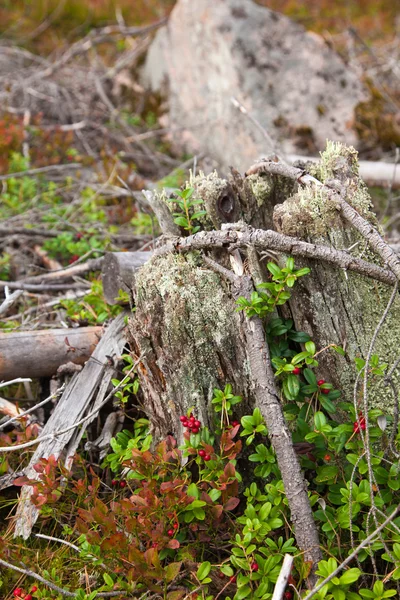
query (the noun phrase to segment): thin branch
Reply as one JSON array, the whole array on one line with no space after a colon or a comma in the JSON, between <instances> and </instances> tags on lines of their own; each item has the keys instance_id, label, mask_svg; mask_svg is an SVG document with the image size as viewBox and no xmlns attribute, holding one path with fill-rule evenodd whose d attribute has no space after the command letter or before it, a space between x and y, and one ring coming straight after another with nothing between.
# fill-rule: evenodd
<instances>
[{"instance_id":1,"label":"thin branch","mask_svg":"<svg viewBox=\"0 0 400 600\"><path fill-rule=\"evenodd\" d=\"M303 600L309 600L325 586L330 581L335 577L357 556L359 552L371 542L374 538L377 535L395 518L400 511L400 505L398 505L393 512L379 527L360 543L352 553L326 578L311 591Z\"/></svg>"},{"instance_id":2,"label":"thin branch","mask_svg":"<svg viewBox=\"0 0 400 600\"><path fill-rule=\"evenodd\" d=\"M209 232L201 231L191 236L185 237L168 239L161 247L155 250L154 255L162 255L172 252L211 248L232 248L252 246L259 250L272 250L286 253L292 256L299 256L323 261L333 265L377 280L392 286L396 280L395 276L389 271L374 264L352 256L345 251L341 251L325 246L307 242L269 230L257 230L243 223L237 224L224 224L222 230Z\"/></svg>"},{"instance_id":3,"label":"thin branch","mask_svg":"<svg viewBox=\"0 0 400 600\"><path fill-rule=\"evenodd\" d=\"M343 217L367 240L371 247L384 261L396 276L400 281L400 259L392 249L382 238L378 232L369 221L364 218L344 199L346 196L346 188L337 181L338 185L334 188L323 184L318 180L310 175L304 174L303 170L287 165L282 162L264 161L264 160L251 166L246 175L254 174L263 172L270 173L291 179L305 185L312 184L322 188L326 191L327 195L337 206L340 210Z\"/></svg>"},{"instance_id":4,"label":"thin branch","mask_svg":"<svg viewBox=\"0 0 400 600\"><path fill-rule=\"evenodd\" d=\"M79 163L67 163L69 164L49 165L44 167L34 168L9 174L4 175L0 175L0 181L4 181L13 178L18 178L45 173L56 171L71 170L82 169L82 165Z\"/></svg>"},{"instance_id":5,"label":"thin branch","mask_svg":"<svg viewBox=\"0 0 400 600\"><path fill-rule=\"evenodd\" d=\"M18 567L0 558L0 565L20 573L27 576L31 577L42 583L54 591L64 596L73 598L77 597L77 593L69 591L63 588L61 588L55 584L39 575L30 569ZM120 591L106 592L99 592L96 597L102 597L106 598L120 596L124 593L121 589Z\"/></svg>"},{"instance_id":6,"label":"thin branch","mask_svg":"<svg viewBox=\"0 0 400 600\"><path fill-rule=\"evenodd\" d=\"M116 387L114 387L111 391L98 406L87 415L80 420L65 428L37 438L25 443L17 445L4 447L0 447L0 453L10 452L33 446L48 439L53 439L56 437L76 428L87 420L90 419L98 413L101 409L115 394L123 385L125 385L126 380L143 358L142 356L141 358L137 360L129 371Z\"/></svg>"},{"instance_id":7,"label":"thin branch","mask_svg":"<svg viewBox=\"0 0 400 600\"><path fill-rule=\"evenodd\" d=\"M30 408L18 414L18 416L10 418L10 419L0 425L0 431L6 427L13 422L19 420L20 418L33 412L47 403L57 398L64 389L64 385L59 388L52 394L42 401ZM30 381L32 380L27 380Z\"/></svg>"}]
</instances>

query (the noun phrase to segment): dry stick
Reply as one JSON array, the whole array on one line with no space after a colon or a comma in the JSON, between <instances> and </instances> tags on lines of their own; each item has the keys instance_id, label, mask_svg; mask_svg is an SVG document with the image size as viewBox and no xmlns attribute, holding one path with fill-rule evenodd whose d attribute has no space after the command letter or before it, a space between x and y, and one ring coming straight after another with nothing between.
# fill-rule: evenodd
<instances>
[{"instance_id":1,"label":"dry stick","mask_svg":"<svg viewBox=\"0 0 400 600\"><path fill-rule=\"evenodd\" d=\"M304 554L305 561L310 561L312 566L308 582L312 586L316 580L315 573L318 563L322 558L319 542L318 533L308 497L307 486L294 449L291 434L284 417L271 364L268 345L266 342L263 324L259 317L254 316L249 318L245 318L243 323L254 391L257 405L268 429L268 435L276 455L291 513L291 517L295 528L296 541L300 549ZM243 295L248 301L254 288L251 279L247 276L239 277L205 256L205 262L217 271L228 277L234 283L232 295L236 298Z\"/></svg>"},{"instance_id":2,"label":"dry stick","mask_svg":"<svg viewBox=\"0 0 400 600\"><path fill-rule=\"evenodd\" d=\"M335 189L321 182L310 175L305 175L303 170L280 163L275 163L271 161L264 161L251 166L246 175L265 172L274 174L292 179L306 185L312 183L324 189L330 198L337 206L340 210L343 217L367 240L371 247L383 260L390 268L398 280L400 280L400 259L392 249L382 238L370 222L365 219L345 200L346 190L339 182Z\"/></svg>"},{"instance_id":3,"label":"dry stick","mask_svg":"<svg viewBox=\"0 0 400 600\"><path fill-rule=\"evenodd\" d=\"M303 600L310 600L317 593L330 581L340 573L358 554L361 550L371 542L374 538L377 535L396 517L400 510L400 505L398 505L392 514L373 532L359 544L356 548L337 568L333 573L332 573L313 589Z\"/></svg>"},{"instance_id":4,"label":"dry stick","mask_svg":"<svg viewBox=\"0 0 400 600\"><path fill-rule=\"evenodd\" d=\"M47 580L30 569L17 567L17 566L5 561L0 558L0 565L25 575L33 578L47 586L51 589L64 596L73 598L77 597L77 593L71 592L62 588L51 582ZM102 592L98 593L96 597L113 597L120 596L124 593L121 589L120 591L110 592Z\"/></svg>"},{"instance_id":5,"label":"dry stick","mask_svg":"<svg viewBox=\"0 0 400 600\"><path fill-rule=\"evenodd\" d=\"M81 169L82 165L78 163L69 163L67 164L51 165L43 167L28 169L30 170L21 171L5 175L0 175L0 181L7 180L13 178L19 178L53 171Z\"/></svg>"},{"instance_id":6,"label":"dry stick","mask_svg":"<svg viewBox=\"0 0 400 600\"><path fill-rule=\"evenodd\" d=\"M277 580L274 589L272 600L281 600L285 591L291 571L294 559L293 555L285 554L282 566Z\"/></svg>"},{"instance_id":7,"label":"dry stick","mask_svg":"<svg viewBox=\"0 0 400 600\"><path fill-rule=\"evenodd\" d=\"M117 386L112 389L110 393L106 396L102 402L87 415L72 425L60 430L42 436L28 442L22 444L4 447L0 447L0 453L18 450L30 447L48 439L52 439L69 431L76 428L87 420L90 419L99 412L104 405L108 402L123 385L127 378L134 370L139 363L144 359L142 355L134 364Z\"/></svg>"},{"instance_id":8,"label":"dry stick","mask_svg":"<svg viewBox=\"0 0 400 600\"><path fill-rule=\"evenodd\" d=\"M90 271L97 271L102 269L103 257L96 258L91 259L83 263L77 264L78 261L75 261L74 264L62 269L47 271L38 275L25 278L22 281L13 283L30 283L46 281L57 279L65 279L84 274Z\"/></svg>"},{"instance_id":9,"label":"dry stick","mask_svg":"<svg viewBox=\"0 0 400 600\"><path fill-rule=\"evenodd\" d=\"M42 401L38 403L32 407L18 414L18 416L10 418L10 419L0 425L0 431L6 427L11 423L18 420L36 410L47 403L57 398L61 393L64 390L65 384L64 384L59 388L52 394Z\"/></svg>"},{"instance_id":10,"label":"dry stick","mask_svg":"<svg viewBox=\"0 0 400 600\"><path fill-rule=\"evenodd\" d=\"M243 223L223 224L222 230L209 232L203 231L187 237L169 239L159 248L154 251L155 256L178 251L188 251L196 249L240 247L252 246L259 250L271 249L275 251L282 252L295 256L300 256L316 260L320 260L341 268L352 271L377 280L392 286L396 281L395 276L389 271L374 264L352 256L344 251L339 251L330 247L302 241L296 238L284 235L271 230L257 230Z\"/></svg>"},{"instance_id":11,"label":"dry stick","mask_svg":"<svg viewBox=\"0 0 400 600\"><path fill-rule=\"evenodd\" d=\"M17 290L11 294L7 294L7 287L6 290L6 297L2 304L0 306L0 318L5 314L7 313L9 309L13 306L24 292L21 290Z\"/></svg>"},{"instance_id":12,"label":"dry stick","mask_svg":"<svg viewBox=\"0 0 400 600\"><path fill-rule=\"evenodd\" d=\"M66 283L64 284L35 284L20 282L6 282L0 281L0 289L1 289L7 286L11 289L19 289L33 292L52 291L79 290L88 285L88 282L77 283L71 284Z\"/></svg>"}]
</instances>

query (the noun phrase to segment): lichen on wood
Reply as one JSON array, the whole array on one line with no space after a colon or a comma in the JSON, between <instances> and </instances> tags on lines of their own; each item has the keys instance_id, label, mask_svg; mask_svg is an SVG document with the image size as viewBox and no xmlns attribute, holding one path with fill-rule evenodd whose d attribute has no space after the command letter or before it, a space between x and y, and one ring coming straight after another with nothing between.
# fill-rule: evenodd
<instances>
[{"instance_id":1,"label":"lichen on wood","mask_svg":"<svg viewBox=\"0 0 400 600\"><path fill-rule=\"evenodd\" d=\"M131 333L136 354L142 358L138 372L146 398L145 406L152 418L153 426L159 433L173 432L180 435L179 416L193 406L196 416L205 424L211 424L211 401L214 387L223 387L227 383L232 383L235 393L247 395L249 391L247 374L248 369L240 323L240 316L235 311L235 304L226 286L217 274L205 267L198 253L191 253L184 255L168 255L154 258L142 268L136 280L135 300L136 308L131 324Z\"/></svg>"}]
</instances>

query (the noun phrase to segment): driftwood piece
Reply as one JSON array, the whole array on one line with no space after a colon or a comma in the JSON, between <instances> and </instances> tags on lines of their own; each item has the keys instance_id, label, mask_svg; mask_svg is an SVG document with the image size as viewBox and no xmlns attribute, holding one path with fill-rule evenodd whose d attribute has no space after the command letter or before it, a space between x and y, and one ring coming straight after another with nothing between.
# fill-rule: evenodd
<instances>
[{"instance_id":1,"label":"driftwood piece","mask_svg":"<svg viewBox=\"0 0 400 600\"><path fill-rule=\"evenodd\" d=\"M105 394L103 382L105 377L107 386L115 371L112 361L107 360L109 356L119 357L126 342L124 321L125 315L121 314L111 323L104 333L92 356L87 362L81 372L73 377L60 399L53 413L43 429L41 437L45 438L49 434L53 435L40 442L24 474L32 479L37 478L37 474L32 467L42 458L48 458L51 454L58 458L66 447L70 444L68 455L71 455L71 441L75 430L73 426L82 418L91 406L93 399L99 408ZM27 486L23 486L16 515L15 536L21 536L27 540L38 515L37 508L33 506L30 499L32 488ZM78 437L82 434L90 420L89 419L80 425ZM97 397L98 387L102 389L100 402ZM68 430L63 433L58 434L58 432ZM72 440L72 446L76 443Z\"/></svg>"},{"instance_id":2,"label":"driftwood piece","mask_svg":"<svg viewBox=\"0 0 400 600\"><path fill-rule=\"evenodd\" d=\"M106 253L102 265L102 271L103 291L105 299L107 303L113 305L119 303L116 299L119 290L130 293L134 283L134 274L144 263L148 261L152 254L151 251L133 252Z\"/></svg>"},{"instance_id":3,"label":"driftwood piece","mask_svg":"<svg viewBox=\"0 0 400 600\"><path fill-rule=\"evenodd\" d=\"M71 329L58 329L4 333L0 333L0 379L11 379L20 375L33 378L40 377L50 377L55 374L59 366L67 362L82 364L91 356L101 336L102 327L98 326Z\"/></svg>"}]
</instances>

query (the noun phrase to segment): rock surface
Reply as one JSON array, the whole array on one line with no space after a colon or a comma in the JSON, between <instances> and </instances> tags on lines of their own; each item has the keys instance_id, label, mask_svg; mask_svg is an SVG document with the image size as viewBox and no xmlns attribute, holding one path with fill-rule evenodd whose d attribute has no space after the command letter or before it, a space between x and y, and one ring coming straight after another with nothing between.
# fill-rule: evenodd
<instances>
[{"instance_id":1,"label":"rock surface","mask_svg":"<svg viewBox=\"0 0 400 600\"><path fill-rule=\"evenodd\" d=\"M356 145L357 139L352 126L355 108L360 101L365 99L363 87L357 76L319 36L309 32L286 17L256 4L251 0L178 0L167 25L158 32L149 51L143 71L143 80L148 87L167 96L169 105L169 126L186 129L173 135L174 143L192 152L204 151L219 162L223 169L231 165L244 170L258 156L275 151L294 153L305 149L312 153L324 148L327 138ZM273 149L259 129L231 103L231 97L236 97L268 132L277 143Z\"/></svg>"}]
</instances>

